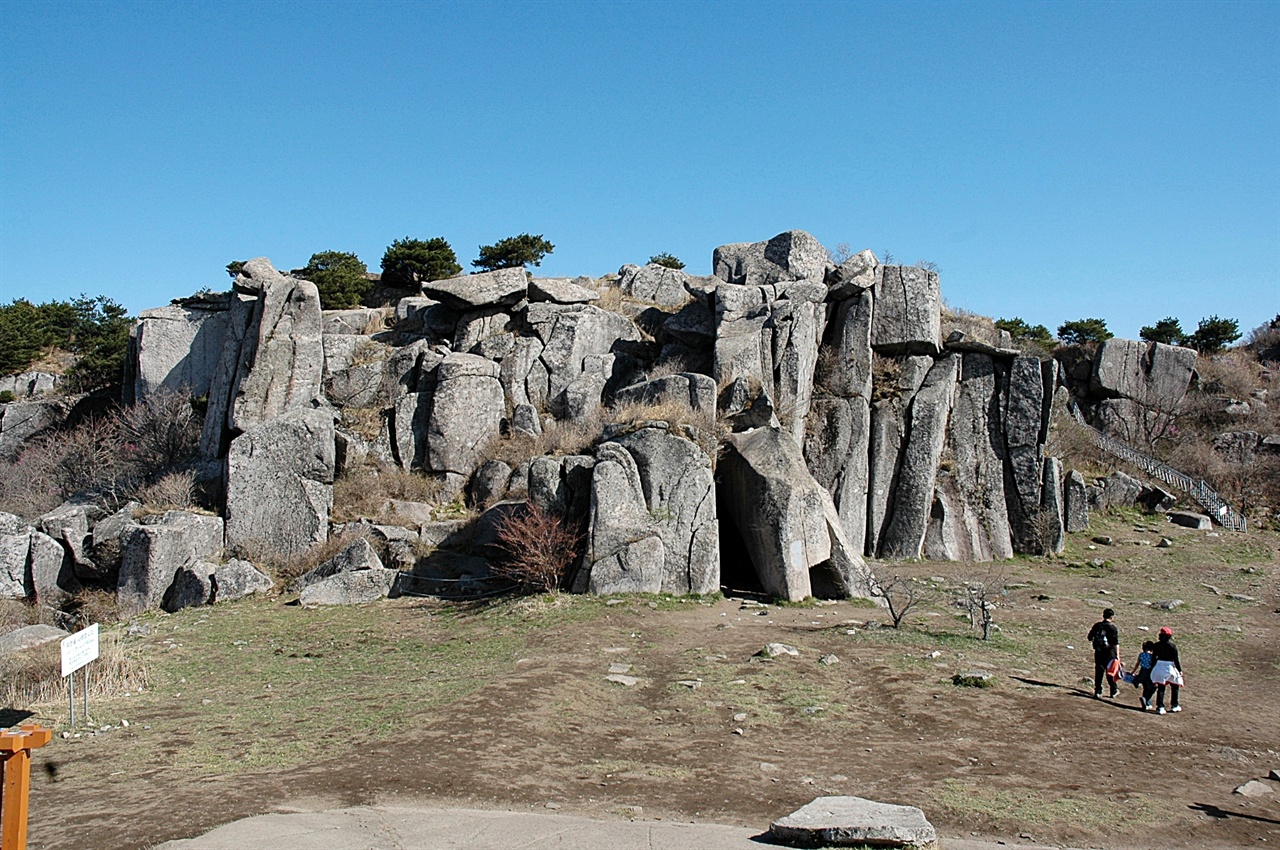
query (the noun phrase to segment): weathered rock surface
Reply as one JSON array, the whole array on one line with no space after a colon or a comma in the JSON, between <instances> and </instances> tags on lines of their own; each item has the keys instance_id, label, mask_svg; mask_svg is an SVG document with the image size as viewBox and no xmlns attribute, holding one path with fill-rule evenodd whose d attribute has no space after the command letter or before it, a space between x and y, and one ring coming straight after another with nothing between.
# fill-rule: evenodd
<instances>
[{"instance_id":1,"label":"weathered rock surface","mask_svg":"<svg viewBox=\"0 0 1280 850\"><path fill-rule=\"evenodd\" d=\"M1046 366L1038 358L1021 356L1014 359L1010 367L1003 420L1005 443L1005 492L1011 536L1015 551L1040 554L1039 517L1042 499L1043 449L1048 429L1047 402L1051 395L1046 389Z\"/></svg>"},{"instance_id":2,"label":"weathered rock surface","mask_svg":"<svg viewBox=\"0 0 1280 850\"><path fill-rule=\"evenodd\" d=\"M641 338L639 330L631 321L620 315L589 305L531 304L527 317L543 347L536 355L536 363L529 358L529 370L523 375L516 371L510 383L524 382L528 401L536 406L542 406L558 397L576 379L583 374L588 357L602 358ZM535 306L548 309L535 311Z\"/></svg>"},{"instance_id":3,"label":"weathered rock surface","mask_svg":"<svg viewBox=\"0 0 1280 850\"><path fill-rule=\"evenodd\" d=\"M295 410L253 428L233 440L227 458L227 496L226 500L227 546L233 550L251 550L260 547L285 555L297 554L326 539L333 498L332 492L335 464L334 420L329 410Z\"/></svg>"},{"instance_id":4,"label":"weathered rock surface","mask_svg":"<svg viewBox=\"0 0 1280 850\"><path fill-rule=\"evenodd\" d=\"M1109 398L1122 397L1162 410L1172 410L1185 396L1194 372L1197 354L1193 349L1162 344L1112 338L1102 342L1094 359L1090 387L1095 394Z\"/></svg>"},{"instance_id":5,"label":"weathered rock surface","mask_svg":"<svg viewBox=\"0 0 1280 850\"><path fill-rule=\"evenodd\" d=\"M66 418L72 407L72 399L64 397L49 397L23 402L16 402L0 405L0 461L11 461L19 455L27 442L42 433L59 426Z\"/></svg>"},{"instance_id":6,"label":"weathered rock surface","mask_svg":"<svg viewBox=\"0 0 1280 850\"><path fill-rule=\"evenodd\" d=\"M457 310L470 310L478 308L514 304L525 298L528 284L524 267L515 267L427 282L422 285L422 290L425 295Z\"/></svg>"},{"instance_id":7,"label":"weathered rock surface","mask_svg":"<svg viewBox=\"0 0 1280 850\"><path fill-rule=\"evenodd\" d=\"M65 630L44 624L36 624L21 627L0 636L0 658L31 649L68 637L69 633Z\"/></svg>"},{"instance_id":8,"label":"weathered rock surface","mask_svg":"<svg viewBox=\"0 0 1280 850\"><path fill-rule=\"evenodd\" d=\"M618 444L604 443L598 447L591 483L591 497L584 568L589 591L596 594L628 592L660 593L666 574L664 542L656 521L649 512L638 468L631 454Z\"/></svg>"},{"instance_id":9,"label":"weathered rock surface","mask_svg":"<svg viewBox=\"0 0 1280 850\"><path fill-rule=\"evenodd\" d=\"M166 612L173 613L184 608L210 604L213 592L212 578L216 565L207 561L196 561L195 563L182 567L176 573L172 582L164 594L160 606Z\"/></svg>"},{"instance_id":10,"label":"weathered rock surface","mask_svg":"<svg viewBox=\"0 0 1280 850\"><path fill-rule=\"evenodd\" d=\"M1064 486L1064 524L1066 532L1073 533L1085 530L1089 527L1089 508L1087 486L1083 475L1078 470L1072 470L1068 473Z\"/></svg>"},{"instance_id":11,"label":"weathered rock surface","mask_svg":"<svg viewBox=\"0 0 1280 850\"><path fill-rule=\"evenodd\" d=\"M274 586L274 581L247 561L234 559L217 566L213 571L212 582L211 602L225 602L234 601L253 594L266 592Z\"/></svg>"},{"instance_id":12,"label":"weathered rock surface","mask_svg":"<svg viewBox=\"0 0 1280 850\"><path fill-rule=\"evenodd\" d=\"M1058 458L1048 457L1043 461L1041 523L1041 547L1046 554L1060 555L1064 550L1066 541L1065 514L1062 486L1062 463Z\"/></svg>"},{"instance_id":13,"label":"weathered rock surface","mask_svg":"<svg viewBox=\"0 0 1280 850\"><path fill-rule=\"evenodd\" d=\"M1208 515L1187 511L1170 511L1167 515L1168 520L1174 524L1188 528L1200 530L1208 530L1212 529L1212 520Z\"/></svg>"},{"instance_id":14,"label":"weathered rock surface","mask_svg":"<svg viewBox=\"0 0 1280 850\"><path fill-rule=\"evenodd\" d=\"M533 278L528 285L528 296L531 301L548 301L563 304L588 303L599 299L599 292L595 290L591 278L581 277L576 279L562 278Z\"/></svg>"},{"instance_id":15,"label":"weathered rock surface","mask_svg":"<svg viewBox=\"0 0 1280 850\"><path fill-rule=\"evenodd\" d=\"M367 538L359 537L350 542L336 555L294 580L288 587L289 592L299 592L326 579L345 572L380 570L385 567Z\"/></svg>"},{"instance_id":16,"label":"weathered rock surface","mask_svg":"<svg viewBox=\"0 0 1280 850\"><path fill-rule=\"evenodd\" d=\"M780 234L765 242L727 244L716 248L713 253L713 275L728 283L752 286L772 284L784 281L809 280L823 281L828 268L832 265L825 249L814 237L804 231L792 230Z\"/></svg>"},{"instance_id":17,"label":"weathered rock surface","mask_svg":"<svg viewBox=\"0 0 1280 850\"><path fill-rule=\"evenodd\" d=\"M396 570L381 568L338 573L303 588L298 601L304 606L361 604L387 597L392 591L396 578L399 574Z\"/></svg>"},{"instance_id":18,"label":"weathered rock surface","mask_svg":"<svg viewBox=\"0 0 1280 850\"><path fill-rule=\"evenodd\" d=\"M505 413L505 402L497 364L478 356L465 354L449 354L437 368L437 382L425 433L426 451L426 468L435 472L447 472L469 478L479 463L483 450L500 435L500 426Z\"/></svg>"},{"instance_id":19,"label":"weathered rock surface","mask_svg":"<svg viewBox=\"0 0 1280 850\"><path fill-rule=\"evenodd\" d=\"M877 352L894 355L935 355L941 350L941 297L937 273L914 267L898 266L884 266L882 272L882 279L877 287L871 342Z\"/></svg>"},{"instance_id":20,"label":"weathered rock surface","mask_svg":"<svg viewBox=\"0 0 1280 850\"><path fill-rule=\"evenodd\" d=\"M25 598L28 594L26 572L28 554L30 550L30 533L25 530L21 534L0 534L0 598Z\"/></svg>"},{"instance_id":21,"label":"weathered rock surface","mask_svg":"<svg viewBox=\"0 0 1280 850\"><path fill-rule=\"evenodd\" d=\"M224 522L219 517L180 511L169 511L160 516L147 517L143 524L131 524L125 531L122 546L122 558L117 586L117 601L122 613L127 616L158 607L178 571L200 560L215 560L221 555L224 539Z\"/></svg>"},{"instance_id":22,"label":"weathered rock surface","mask_svg":"<svg viewBox=\"0 0 1280 850\"><path fill-rule=\"evenodd\" d=\"M933 363L920 389L912 397L907 416L906 439L901 452L892 514L881 541L880 551L883 557L902 559L916 558L921 556L933 501L936 474L946 436L946 426L960 358L950 354Z\"/></svg>"},{"instance_id":23,"label":"weathered rock surface","mask_svg":"<svg viewBox=\"0 0 1280 850\"><path fill-rule=\"evenodd\" d=\"M818 798L787 816L770 824L769 836L776 841L792 846L809 847L869 846L918 850L936 850L938 844L937 833L919 808L881 803L854 796L829 796Z\"/></svg>"},{"instance_id":24,"label":"weathered rock surface","mask_svg":"<svg viewBox=\"0 0 1280 850\"><path fill-rule=\"evenodd\" d=\"M131 387L133 401L140 401L159 391L181 392L194 397L208 394L220 358L228 325L231 300L230 295L212 299L190 299L186 302L142 311L131 331L129 363L133 365Z\"/></svg>"},{"instance_id":25,"label":"weathered rock surface","mask_svg":"<svg viewBox=\"0 0 1280 850\"><path fill-rule=\"evenodd\" d=\"M620 267L618 284L621 289L635 299L668 306L681 306L691 299L689 283L705 285L712 278L700 278L692 276L682 270L674 269L652 263L642 266L630 264Z\"/></svg>"},{"instance_id":26,"label":"weathered rock surface","mask_svg":"<svg viewBox=\"0 0 1280 850\"><path fill-rule=\"evenodd\" d=\"M54 607L68 600L82 588L75 574L73 564L62 544L56 539L37 531L31 531L30 544L27 561L28 589L38 602Z\"/></svg>"},{"instance_id":27,"label":"weathered rock surface","mask_svg":"<svg viewBox=\"0 0 1280 850\"><path fill-rule=\"evenodd\" d=\"M620 389L615 395L615 400L619 402L657 402L668 399L675 400L688 404L691 410L713 417L716 411L716 382L710 376L687 372L652 379Z\"/></svg>"},{"instance_id":28,"label":"weathered rock surface","mask_svg":"<svg viewBox=\"0 0 1280 850\"><path fill-rule=\"evenodd\" d=\"M208 411L201 440L202 453L210 458L223 456L230 439L287 411L310 407L320 396L324 362L320 300L315 284L278 273L264 257L247 262L235 285L238 295L227 314L227 329L218 363L210 383Z\"/></svg>"},{"instance_id":29,"label":"weathered rock surface","mask_svg":"<svg viewBox=\"0 0 1280 850\"><path fill-rule=\"evenodd\" d=\"M27 400L42 395L55 389L62 381L62 376L50 373L38 371L28 371L12 375L0 376L0 393L7 392L11 393L16 400Z\"/></svg>"},{"instance_id":30,"label":"weathered rock surface","mask_svg":"<svg viewBox=\"0 0 1280 850\"><path fill-rule=\"evenodd\" d=\"M882 266L871 250L863 250L829 271L826 276L829 298L837 301L861 294L876 287L882 280Z\"/></svg>"},{"instance_id":31,"label":"weathered rock surface","mask_svg":"<svg viewBox=\"0 0 1280 850\"><path fill-rule=\"evenodd\" d=\"M655 522L663 544L664 568L660 591L679 595L712 593L720 588L719 534L711 459L695 444L662 428L648 427L617 439L617 443L627 450L635 462L648 514Z\"/></svg>"},{"instance_id":32,"label":"weathered rock surface","mask_svg":"<svg viewBox=\"0 0 1280 850\"><path fill-rule=\"evenodd\" d=\"M854 588L866 579L857 573L865 568L859 553L845 538L829 494L814 479L806 467L799 448L788 434L777 428L759 428L749 432L730 435L728 442L732 450L721 459L721 488L734 520L743 534L761 585L772 595L794 601L813 595L815 588Z\"/></svg>"}]
</instances>

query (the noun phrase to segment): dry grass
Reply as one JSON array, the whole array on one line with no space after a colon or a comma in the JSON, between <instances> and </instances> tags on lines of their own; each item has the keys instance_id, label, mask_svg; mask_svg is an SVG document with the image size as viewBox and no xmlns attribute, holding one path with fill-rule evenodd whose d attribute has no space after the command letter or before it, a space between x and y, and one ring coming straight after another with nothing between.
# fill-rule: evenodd
<instances>
[{"instance_id":1,"label":"dry grass","mask_svg":"<svg viewBox=\"0 0 1280 850\"><path fill-rule=\"evenodd\" d=\"M513 468L536 457L586 454L600 440L604 423L598 416L584 421L551 421L543 424L542 433L536 437L519 434L506 435L489 444L485 457L481 460L501 460Z\"/></svg>"},{"instance_id":2,"label":"dry grass","mask_svg":"<svg viewBox=\"0 0 1280 850\"><path fill-rule=\"evenodd\" d=\"M0 658L0 705L18 707L61 704L67 700L67 683L61 676L61 657L59 643L55 641L35 649ZM137 692L151 686L148 670L121 641L119 635L105 630L100 637L100 656L89 667L89 693L91 700L112 698L127 693Z\"/></svg>"},{"instance_id":3,"label":"dry grass","mask_svg":"<svg viewBox=\"0 0 1280 850\"><path fill-rule=\"evenodd\" d=\"M276 582L274 591L282 593L289 584L302 575L334 557L353 541L367 535L353 531L337 535L333 535L323 542L315 545L300 554L289 556L267 551L252 554L256 556L246 558L265 571Z\"/></svg>"},{"instance_id":4,"label":"dry grass","mask_svg":"<svg viewBox=\"0 0 1280 850\"><path fill-rule=\"evenodd\" d=\"M134 498L141 502L146 513L161 513L170 509L189 510L197 506L197 490L194 471L187 470L167 473L151 484L143 485L133 492Z\"/></svg>"},{"instance_id":5,"label":"dry grass","mask_svg":"<svg viewBox=\"0 0 1280 850\"><path fill-rule=\"evenodd\" d=\"M387 417L387 410L382 407L368 407L362 408L346 407L341 410L341 420L344 428L367 440L375 440L384 429Z\"/></svg>"},{"instance_id":6,"label":"dry grass","mask_svg":"<svg viewBox=\"0 0 1280 850\"><path fill-rule=\"evenodd\" d=\"M441 502L445 494L442 482L421 473L390 466L368 465L350 470L334 482L334 504L330 515L334 522L349 522L364 518L379 518L388 500L393 499L425 503L435 505Z\"/></svg>"}]
</instances>

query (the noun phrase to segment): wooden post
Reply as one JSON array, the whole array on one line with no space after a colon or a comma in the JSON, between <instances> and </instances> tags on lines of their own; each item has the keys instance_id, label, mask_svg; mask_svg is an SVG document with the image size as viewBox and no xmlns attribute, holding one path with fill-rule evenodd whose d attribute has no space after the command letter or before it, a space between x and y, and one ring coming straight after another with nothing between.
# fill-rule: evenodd
<instances>
[{"instance_id":1,"label":"wooden post","mask_svg":"<svg viewBox=\"0 0 1280 850\"><path fill-rule=\"evenodd\" d=\"M26 850L30 763L30 750L46 745L51 739L52 731L37 724L22 724L16 733L0 729L0 850Z\"/></svg>"}]
</instances>

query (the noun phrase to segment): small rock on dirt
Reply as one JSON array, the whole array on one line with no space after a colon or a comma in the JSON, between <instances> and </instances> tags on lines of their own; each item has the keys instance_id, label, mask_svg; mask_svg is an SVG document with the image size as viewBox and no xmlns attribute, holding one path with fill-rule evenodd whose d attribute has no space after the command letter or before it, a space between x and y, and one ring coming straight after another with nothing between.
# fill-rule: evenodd
<instances>
[{"instance_id":1,"label":"small rock on dirt","mask_svg":"<svg viewBox=\"0 0 1280 850\"><path fill-rule=\"evenodd\" d=\"M607 681L629 687L635 686L640 681L636 677L620 674L611 674L606 677Z\"/></svg>"},{"instance_id":2,"label":"small rock on dirt","mask_svg":"<svg viewBox=\"0 0 1280 850\"><path fill-rule=\"evenodd\" d=\"M881 803L853 796L820 797L789 815L773 822L769 829L769 836L782 843L793 846L850 846L873 845L878 847L909 848L916 850L932 850L938 846L936 832L919 808Z\"/></svg>"},{"instance_id":3,"label":"small rock on dirt","mask_svg":"<svg viewBox=\"0 0 1280 850\"><path fill-rule=\"evenodd\" d=\"M1185 604L1184 600L1178 599L1170 599L1151 603L1152 608L1160 610L1171 611Z\"/></svg>"},{"instance_id":4,"label":"small rock on dirt","mask_svg":"<svg viewBox=\"0 0 1280 850\"><path fill-rule=\"evenodd\" d=\"M831 665L839 663L839 658L833 654L823 655L819 660L819 663L825 665Z\"/></svg>"},{"instance_id":5,"label":"small rock on dirt","mask_svg":"<svg viewBox=\"0 0 1280 850\"><path fill-rule=\"evenodd\" d=\"M1113 545L1114 541L1112 537L1104 535L1100 535L1092 538L1092 541L1100 545L1109 546Z\"/></svg>"},{"instance_id":6,"label":"small rock on dirt","mask_svg":"<svg viewBox=\"0 0 1280 850\"><path fill-rule=\"evenodd\" d=\"M1256 598L1246 594L1239 594L1233 593L1231 594L1227 594L1227 599L1234 601L1247 603L1256 601Z\"/></svg>"},{"instance_id":7,"label":"small rock on dirt","mask_svg":"<svg viewBox=\"0 0 1280 850\"><path fill-rule=\"evenodd\" d=\"M1257 780L1252 780L1236 787L1233 791L1234 794L1250 797L1256 797L1269 796L1273 794L1274 790L1271 785L1265 782Z\"/></svg>"},{"instance_id":8,"label":"small rock on dirt","mask_svg":"<svg viewBox=\"0 0 1280 850\"><path fill-rule=\"evenodd\" d=\"M778 642L774 642L766 645L763 649L756 653L757 657L776 658L783 655L796 656L800 654L796 648L789 645Z\"/></svg>"},{"instance_id":9,"label":"small rock on dirt","mask_svg":"<svg viewBox=\"0 0 1280 850\"><path fill-rule=\"evenodd\" d=\"M1156 546L1156 548L1172 548L1172 540L1166 537L1161 537Z\"/></svg>"}]
</instances>

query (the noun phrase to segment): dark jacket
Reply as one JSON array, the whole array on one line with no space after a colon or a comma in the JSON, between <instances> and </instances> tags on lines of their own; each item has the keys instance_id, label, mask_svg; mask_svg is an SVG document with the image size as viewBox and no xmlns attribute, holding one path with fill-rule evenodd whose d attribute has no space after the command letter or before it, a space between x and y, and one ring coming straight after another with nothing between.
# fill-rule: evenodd
<instances>
[{"instance_id":1,"label":"dark jacket","mask_svg":"<svg viewBox=\"0 0 1280 850\"><path fill-rule=\"evenodd\" d=\"M1156 661L1171 661L1178 670L1182 670L1179 657L1178 650L1175 643L1170 639L1168 640L1159 640L1155 645L1153 652Z\"/></svg>"},{"instance_id":2,"label":"dark jacket","mask_svg":"<svg viewBox=\"0 0 1280 850\"><path fill-rule=\"evenodd\" d=\"M1118 658L1118 644L1119 640L1118 629L1114 622L1106 620L1101 620L1093 625L1087 636L1087 640L1093 645L1095 660L1109 660ZM1105 639L1105 648L1101 643Z\"/></svg>"}]
</instances>

